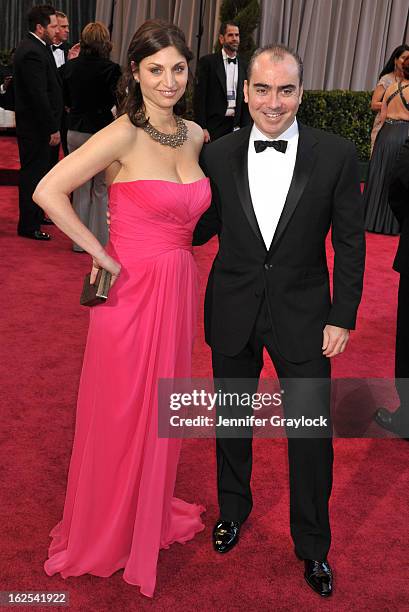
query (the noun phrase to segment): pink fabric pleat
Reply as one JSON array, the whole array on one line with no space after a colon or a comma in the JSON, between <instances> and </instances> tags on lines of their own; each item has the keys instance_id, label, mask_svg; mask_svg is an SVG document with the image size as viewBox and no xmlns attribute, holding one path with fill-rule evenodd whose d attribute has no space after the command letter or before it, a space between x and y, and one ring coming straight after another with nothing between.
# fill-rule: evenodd
<instances>
[{"instance_id":1,"label":"pink fabric pleat","mask_svg":"<svg viewBox=\"0 0 409 612\"><path fill-rule=\"evenodd\" d=\"M153 597L159 550L177 542L184 543L204 528L200 515L204 510L203 506L183 501L173 497L181 440L158 438L157 382L159 378L188 378L191 374L191 357L197 317L198 295L197 271L191 252L192 233L198 219L210 203L210 188L207 178L188 184L144 180L113 184L110 189L111 235L108 250L122 265L121 275L112 289L106 303L92 309L78 397L75 432L63 517L50 533L52 540L44 567L48 576L59 572L63 578L87 573L105 577L123 568L123 580L138 587L145 596Z\"/></svg>"}]
</instances>

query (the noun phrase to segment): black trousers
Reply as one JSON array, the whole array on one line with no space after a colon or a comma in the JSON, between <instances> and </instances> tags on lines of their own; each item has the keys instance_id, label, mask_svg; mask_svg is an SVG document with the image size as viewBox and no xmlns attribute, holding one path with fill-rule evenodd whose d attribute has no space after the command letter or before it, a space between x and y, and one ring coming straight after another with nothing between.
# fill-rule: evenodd
<instances>
[{"instance_id":1,"label":"black trousers","mask_svg":"<svg viewBox=\"0 0 409 612\"><path fill-rule=\"evenodd\" d=\"M224 392L240 392L255 393L263 364L263 346L267 349L280 380L281 388L285 391L284 412L286 419L302 413L307 417L323 416L328 419L328 428L318 437L291 437L288 433L288 450L290 489L290 522L291 532L297 553L303 558L321 560L326 558L331 540L328 506L332 485L333 451L330 418L330 361L325 357L302 363L292 363L285 360L278 351L266 300L262 304L251 336L247 345L238 355L231 357L213 351L212 356L214 376ZM252 496L250 483L252 467L252 444L251 431L249 437L227 437L218 432L216 440L218 495L221 520L244 522L252 510ZM251 414L252 409L243 407L239 416L243 416L246 411ZM299 379L309 379L299 388ZM224 413L224 409L218 406L218 412Z\"/></svg>"},{"instance_id":2,"label":"black trousers","mask_svg":"<svg viewBox=\"0 0 409 612\"><path fill-rule=\"evenodd\" d=\"M67 134L68 130L67 125L67 114L64 109L64 111L62 115L60 131L61 141L61 146L63 150L64 156L68 156L69 154L68 146L67 141ZM51 168L59 162L59 157L60 147L59 145L51 148Z\"/></svg>"},{"instance_id":3,"label":"black trousers","mask_svg":"<svg viewBox=\"0 0 409 612\"><path fill-rule=\"evenodd\" d=\"M404 430L406 437L409 437L409 337L409 275L400 274L397 315L396 343L395 358L395 368L396 386L400 401L400 407L395 414L400 425Z\"/></svg>"},{"instance_id":4,"label":"black trousers","mask_svg":"<svg viewBox=\"0 0 409 612\"><path fill-rule=\"evenodd\" d=\"M33 202L32 196L40 180L47 174L51 167L51 161L50 157L52 148L49 144L49 135L32 134L34 135L26 136L17 135L21 169L19 173L19 212L18 231L25 232L40 230L40 226L44 215L42 209Z\"/></svg>"}]
</instances>

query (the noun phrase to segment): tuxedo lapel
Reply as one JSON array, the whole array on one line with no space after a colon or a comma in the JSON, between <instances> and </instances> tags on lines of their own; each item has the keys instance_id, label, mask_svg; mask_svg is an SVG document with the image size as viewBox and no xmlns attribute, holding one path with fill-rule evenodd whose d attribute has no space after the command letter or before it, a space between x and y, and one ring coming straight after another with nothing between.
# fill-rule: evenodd
<instances>
[{"instance_id":1,"label":"tuxedo lapel","mask_svg":"<svg viewBox=\"0 0 409 612\"><path fill-rule=\"evenodd\" d=\"M239 141L236 145L230 157L230 162L234 179L241 204L248 221L258 239L264 244L263 240L254 210L251 198L248 176L248 148L249 138L251 130L251 125L240 129L237 133L237 140Z\"/></svg>"},{"instance_id":2,"label":"tuxedo lapel","mask_svg":"<svg viewBox=\"0 0 409 612\"><path fill-rule=\"evenodd\" d=\"M243 98L243 89L244 81L246 78L245 70L244 69L243 63L244 62L239 59L238 60L238 85L237 83L238 91L238 98Z\"/></svg>"},{"instance_id":3,"label":"tuxedo lapel","mask_svg":"<svg viewBox=\"0 0 409 612\"><path fill-rule=\"evenodd\" d=\"M274 250L278 242L285 231L291 218L294 213L309 179L315 163L316 153L315 148L317 141L310 130L301 124L299 124L299 138L296 159L293 176L284 206L269 250L269 255Z\"/></svg>"},{"instance_id":4,"label":"tuxedo lapel","mask_svg":"<svg viewBox=\"0 0 409 612\"><path fill-rule=\"evenodd\" d=\"M226 70L225 72L223 57L221 53L219 53L216 57L216 73L224 92L226 100L227 100L227 95L226 74Z\"/></svg>"}]
</instances>

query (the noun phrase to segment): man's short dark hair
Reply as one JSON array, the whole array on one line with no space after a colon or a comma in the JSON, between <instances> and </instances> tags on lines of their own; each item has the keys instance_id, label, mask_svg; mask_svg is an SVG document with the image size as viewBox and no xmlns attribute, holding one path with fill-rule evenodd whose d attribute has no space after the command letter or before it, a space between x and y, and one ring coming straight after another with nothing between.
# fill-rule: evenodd
<instances>
[{"instance_id":1,"label":"man's short dark hair","mask_svg":"<svg viewBox=\"0 0 409 612\"><path fill-rule=\"evenodd\" d=\"M50 5L38 5L32 7L27 16L28 22L29 31L34 32L38 23L45 28L50 24L50 16L56 14L56 11L54 7Z\"/></svg>"},{"instance_id":2,"label":"man's short dark hair","mask_svg":"<svg viewBox=\"0 0 409 612\"><path fill-rule=\"evenodd\" d=\"M300 87L303 83L303 63L301 57L291 48L282 44L271 44L257 49L253 54L248 65L247 74L247 79L250 80L252 70L255 60L263 53L268 53L271 57L272 60L280 61L284 59L286 55L290 55L296 62L298 67L299 81Z\"/></svg>"},{"instance_id":3,"label":"man's short dark hair","mask_svg":"<svg viewBox=\"0 0 409 612\"><path fill-rule=\"evenodd\" d=\"M219 35L220 35L224 36L227 30L227 27L230 26L238 27L238 25L232 21L227 21L221 23L219 31Z\"/></svg>"}]
</instances>

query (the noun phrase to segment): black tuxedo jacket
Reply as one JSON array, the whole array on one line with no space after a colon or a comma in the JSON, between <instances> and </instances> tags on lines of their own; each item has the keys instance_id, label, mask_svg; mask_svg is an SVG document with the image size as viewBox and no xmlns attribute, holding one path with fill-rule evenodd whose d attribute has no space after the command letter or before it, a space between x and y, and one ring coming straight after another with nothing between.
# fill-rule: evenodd
<instances>
[{"instance_id":1,"label":"black tuxedo jacket","mask_svg":"<svg viewBox=\"0 0 409 612\"><path fill-rule=\"evenodd\" d=\"M77 58L69 61L59 69L63 84L64 100L66 106L70 108L67 118L68 129L89 133L95 133L109 124L113 119L111 109L117 102L115 93L118 81L121 75L121 69L119 65L107 59L91 56L84 56L80 54Z\"/></svg>"},{"instance_id":2,"label":"black tuxedo jacket","mask_svg":"<svg viewBox=\"0 0 409 612\"><path fill-rule=\"evenodd\" d=\"M400 224L401 233L398 248L394 262L393 267L397 272L409 276L409 137L402 147L398 158L392 170L389 197L389 203L394 213Z\"/></svg>"},{"instance_id":3,"label":"black tuxedo jacket","mask_svg":"<svg viewBox=\"0 0 409 612\"><path fill-rule=\"evenodd\" d=\"M198 63L195 82L194 99L194 105L195 121L204 129L216 134L225 119L225 115L227 108L227 99L226 76L222 53L211 54L201 57ZM251 123L247 105L244 101L243 84L246 78L247 64L242 58L238 57L238 78L236 104L236 110L234 120L234 126L242 127Z\"/></svg>"},{"instance_id":4,"label":"black tuxedo jacket","mask_svg":"<svg viewBox=\"0 0 409 612\"><path fill-rule=\"evenodd\" d=\"M64 53L65 62L69 61L68 60L68 53L72 46L72 44L67 41L64 41L61 45L61 47Z\"/></svg>"},{"instance_id":5,"label":"black tuxedo jacket","mask_svg":"<svg viewBox=\"0 0 409 612\"><path fill-rule=\"evenodd\" d=\"M13 81L15 98L16 128L17 134L22 136L49 135L59 130L63 108L62 85L50 47L44 45L32 35L28 33L18 46L14 56L14 76Z\"/></svg>"},{"instance_id":6,"label":"black tuxedo jacket","mask_svg":"<svg viewBox=\"0 0 409 612\"><path fill-rule=\"evenodd\" d=\"M289 362L302 362L322 356L322 333L325 325L330 324L350 329L355 327L357 309L361 298L365 253L363 213L355 149L351 142L322 131L299 125L300 133L294 173L286 201L270 249L265 248L250 197L247 167L247 157L250 126L228 135L205 147L202 156L203 169L211 180L213 203L199 221L194 234L194 244L202 244L215 234L219 234L219 250L210 272L205 301L205 330L207 343L216 351L231 356L238 354L246 345L255 322L263 295L267 298L278 349ZM325 242L330 227L335 254L333 281L333 297L331 301ZM274 184L270 190L273 197Z\"/></svg>"}]
</instances>

